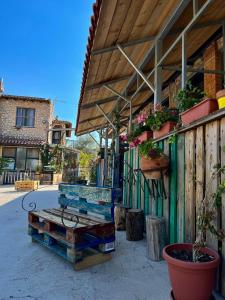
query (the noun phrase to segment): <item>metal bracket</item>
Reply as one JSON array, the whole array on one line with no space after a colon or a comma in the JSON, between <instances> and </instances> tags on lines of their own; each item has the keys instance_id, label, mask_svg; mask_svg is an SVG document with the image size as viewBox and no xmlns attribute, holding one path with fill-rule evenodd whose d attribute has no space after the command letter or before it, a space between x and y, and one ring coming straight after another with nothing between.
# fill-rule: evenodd
<instances>
[{"instance_id":1,"label":"metal bracket","mask_svg":"<svg viewBox=\"0 0 225 300\"><path fill-rule=\"evenodd\" d=\"M125 101L129 103L130 103L130 100L129 100L118 92L114 90L114 89L109 86L105 84L105 85L102 86L107 89L113 93L114 94L121 98Z\"/></svg>"},{"instance_id":2,"label":"metal bracket","mask_svg":"<svg viewBox=\"0 0 225 300\"><path fill-rule=\"evenodd\" d=\"M135 65L132 61L127 55L119 44L117 44L117 46L120 51L127 60L140 76L151 90L154 92L154 88L152 84L149 82L147 78L141 70L136 66Z\"/></svg>"},{"instance_id":3,"label":"metal bracket","mask_svg":"<svg viewBox=\"0 0 225 300\"><path fill-rule=\"evenodd\" d=\"M113 123L106 114L101 107L97 104L96 105L97 109L100 111L105 118L110 124L113 128L115 131L116 129L116 128Z\"/></svg>"},{"instance_id":4,"label":"metal bracket","mask_svg":"<svg viewBox=\"0 0 225 300\"><path fill-rule=\"evenodd\" d=\"M100 145L97 141L92 135L93 134L89 133L87 134L93 139L96 144L100 147Z\"/></svg>"}]
</instances>

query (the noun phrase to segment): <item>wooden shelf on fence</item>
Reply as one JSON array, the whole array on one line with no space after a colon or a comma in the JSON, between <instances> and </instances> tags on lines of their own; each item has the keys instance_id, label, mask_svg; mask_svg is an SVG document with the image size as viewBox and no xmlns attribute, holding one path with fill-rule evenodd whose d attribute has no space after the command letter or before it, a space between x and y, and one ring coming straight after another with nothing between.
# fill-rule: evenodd
<instances>
[{"instance_id":1,"label":"wooden shelf on fence","mask_svg":"<svg viewBox=\"0 0 225 300\"><path fill-rule=\"evenodd\" d=\"M25 180L21 181L16 181L15 184L15 188L17 191L20 190L37 190L39 187L40 182L36 180Z\"/></svg>"}]
</instances>

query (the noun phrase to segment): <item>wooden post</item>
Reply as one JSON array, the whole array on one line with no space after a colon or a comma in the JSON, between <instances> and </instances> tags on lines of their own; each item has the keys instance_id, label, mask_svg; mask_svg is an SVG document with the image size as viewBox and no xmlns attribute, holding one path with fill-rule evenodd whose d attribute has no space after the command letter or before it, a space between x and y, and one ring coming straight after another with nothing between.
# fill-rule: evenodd
<instances>
[{"instance_id":1,"label":"wooden post","mask_svg":"<svg viewBox=\"0 0 225 300\"><path fill-rule=\"evenodd\" d=\"M153 261L157 261L161 260L162 256L162 252L163 248L166 244L166 222L165 218L161 218L149 215L147 216L146 217L146 228L147 248L147 257Z\"/></svg>"},{"instance_id":2,"label":"wooden post","mask_svg":"<svg viewBox=\"0 0 225 300\"><path fill-rule=\"evenodd\" d=\"M115 207L114 218L115 216L115 229L118 231L122 230L120 231L126 230L126 213L129 211L127 210L131 207L121 204L117 204Z\"/></svg>"},{"instance_id":3,"label":"wooden post","mask_svg":"<svg viewBox=\"0 0 225 300\"><path fill-rule=\"evenodd\" d=\"M127 212L126 217L126 236L127 240L132 241L136 241L141 240L143 239L144 223L144 214L143 210L139 209L131 209Z\"/></svg>"}]
</instances>

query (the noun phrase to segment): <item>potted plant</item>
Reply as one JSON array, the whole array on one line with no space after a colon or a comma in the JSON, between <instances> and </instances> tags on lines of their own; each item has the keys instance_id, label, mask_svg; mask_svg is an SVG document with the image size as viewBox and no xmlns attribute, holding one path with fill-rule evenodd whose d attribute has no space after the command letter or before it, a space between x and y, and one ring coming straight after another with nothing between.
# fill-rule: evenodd
<instances>
[{"instance_id":1,"label":"potted plant","mask_svg":"<svg viewBox=\"0 0 225 300\"><path fill-rule=\"evenodd\" d=\"M152 139L151 139L139 145L139 151L141 158L140 163L140 167L142 171L147 179L157 179L161 178L162 174L166 172L168 168L169 164L169 159L157 145Z\"/></svg>"},{"instance_id":2,"label":"potted plant","mask_svg":"<svg viewBox=\"0 0 225 300\"><path fill-rule=\"evenodd\" d=\"M219 109L221 109L225 108L225 89L221 90L216 93L217 102L218 100Z\"/></svg>"},{"instance_id":3,"label":"potted plant","mask_svg":"<svg viewBox=\"0 0 225 300\"><path fill-rule=\"evenodd\" d=\"M146 122L147 125L150 126L153 131L153 135L155 139L163 136L167 134L172 131L176 127L178 120L178 111L174 109L170 109L162 107L163 106L158 106L157 109L153 115L149 116L148 120Z\"/></svg>"},{"instance_id":4,"label":"potted plant","mask_svg":"<svg viewBox=\"0 0 225 300\"><path fill-rule=\"evenodd\" d=\"M0 185L4 184L3 183L3 171L7 168L11 161L12 160L7 158L1 157L0 158Z\"/></svg>"},{"instance_id":5,"label":"potted plant","mask_svg":"<svg viewBox=\"0 0 225 300\"><path fill-rule=\"evenodd\" d=\"M180 244L174 244L166 246L163 250L163 258L167 261L172 289L174 299L190 300L188 299L197 300L202 300L211 299L212 292L214 287L217 271L220 261L219 256L217 252L207 247L205 240L207 231L209 231L220 240L224 239L225 235L225 231L220 229L219 231L214 225L215 216L217 209L221 204L221 196L225 189L225 180L219 185L215 193L211 192L211 187L214 180L220 173L225 173L225 166L215 170L206 186L205 196L201 203L201 207L199 215L197 218L197 224L198 228L196 242L193 244L184 243Z\"/></svg>"},{"instance_id":6,"label":"potted plant","mask_svg":"<svg viewBox=\"0 0 225 300\"><path fill-rule=\"evenodd\" d=\"M193 86L190 81L188 81L185 88L178 91L176 98L177 103L183 125L187 125L194 121L206 116L215 111L218 110L218 104L216 99L208 98L203 99L205 98L205 94L202 90L197 87Z\"/></svg>"}]
</instances>

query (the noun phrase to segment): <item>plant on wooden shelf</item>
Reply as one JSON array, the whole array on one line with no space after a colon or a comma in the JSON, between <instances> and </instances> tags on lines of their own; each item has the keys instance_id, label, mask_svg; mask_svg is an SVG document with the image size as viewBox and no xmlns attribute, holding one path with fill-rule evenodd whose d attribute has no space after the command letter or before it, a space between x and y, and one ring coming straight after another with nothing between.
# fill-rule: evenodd
<instances>
[{"instance_id":1,"label":"plant on wooden shelf","mask_svg":"<svg viewBox=\"0 0 225 300\"><path fill-rule=\"evenodd\" d=\"M175 109L171 109L164 107L160 105L157 105L156 110L154 114L150 115L146 121L146 123L153 131L154 138L159 138L167 134L172 131L176 127L178 120L178 111Z\"/></svg>"},{"instance_id":2,"label":"plant on wooden shelf","mask_svg":"<svg viewBox=\"0 0 225 300\"><path fill-rule=\"evenodd\" d=\"M149 140L139 145L139 151L141 158L140 163L140 167L142 171L147 179L157 179L161 178L162 174L166 172L168 168L169 164L169 159L152 139Z\"/></svg>"},{"instance_id":3,"label":"plant on wooden shelf","mask_svg":"<svg viewBox=\"0 0 225 300\"><path fill-rule=\"evenodd\" d=\"M141 112L137 117L132 125L132 129L130 133L127 136L127 140L129 143L131 148L136 147L140 144L144 142L153 137L153 135L152 131L150 127L147 123L148 115L146 112Z\"/></svg>"},{"instance_id":4,"label":"plant on wooden shelf","mask_svg":"<svg viewBox=\"0 0 225 300\"><path fill-rule=\"evenodd\" d=\"M194 87L190 81L188 81L184 89L180 89L177 94L176 97L177 106L181 114L180 114L183 125L187 125L199 119L208 115L214 111L218 109L218 104L216 99L206 98L204 91L197 87Z\"/></svg>"},{"instance_id":5,"label":"plant on wooden shelf","mask_svg":"<svg viewBox=\"0 0 225 300\"><path fill-rule=\"evenodd\" d=\"M197 218L197 236L194 244L182 243L184 244L173 244L165 247L163 251L163 258L167 261L171 280L174 298L179 299L188 300L186 299L199 300L210 299L214 285L218 267L220 263L220 259L218 253L210 248L206 247L206 238L208 231L219 240L223 240L225 237L225 229L218 229L215 225L215 221L217 210L221 205L222 194L225 192L225 179L217 186L216 191L212 190L216 180L221 174L225 174L225 166L217 166L213 172L206 186L205 192L205 196L201 202L200 212Z\"/></svg>"}]
</instances>

